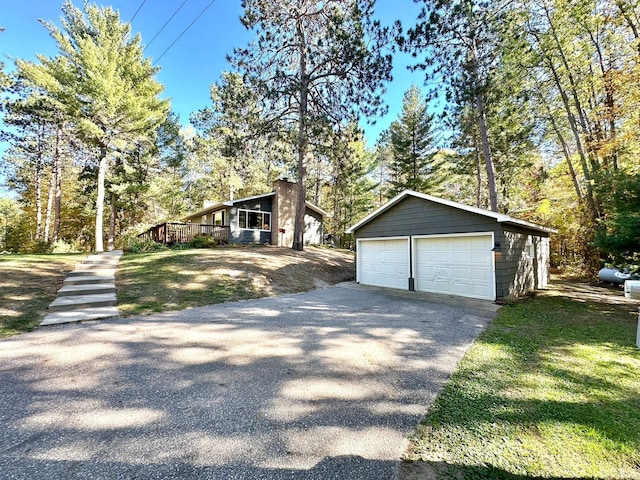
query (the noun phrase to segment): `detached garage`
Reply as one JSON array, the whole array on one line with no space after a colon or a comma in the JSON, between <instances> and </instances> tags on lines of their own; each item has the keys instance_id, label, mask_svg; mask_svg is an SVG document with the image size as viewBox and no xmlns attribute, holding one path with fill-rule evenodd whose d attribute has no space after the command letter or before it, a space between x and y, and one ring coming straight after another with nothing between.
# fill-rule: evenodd
<instances>
[{"instance_id":1,"label":"detached garage","mask_svg":"<svg viewBox=\"0 0 640 480\"><path fill-rule=\"evenodd\" d=\"M417 192L406 190L349 229L356 239L356 281L362 284L491 300L519 296L547 285L549 274L549 234L555 230L505 215L469 206Z\"/></svg>"}]
</instances>

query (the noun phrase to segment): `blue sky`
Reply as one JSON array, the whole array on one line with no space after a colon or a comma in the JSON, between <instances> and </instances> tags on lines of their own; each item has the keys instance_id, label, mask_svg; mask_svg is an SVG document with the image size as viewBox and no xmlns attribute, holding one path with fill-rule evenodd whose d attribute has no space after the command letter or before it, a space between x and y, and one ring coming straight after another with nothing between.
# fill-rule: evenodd
<instances>
[{"instance_id":1,"label":"blue sky","mask_svg":"<svg viewBox=\"0 0 640 480\"><path fill-rule=\"evenodd\" d=\"M232 53L234 47L246 46L251 37L238 20L242 12L240 0L150 0L115 0L96 3L118 9L123 22L131 20L133 31L141 34L143 44L147 45L144 53L156 61L161 70L156 78L165 86L164 96L171 98L173 110L179 113L182 125L188 124L189 114L210 104L209 86L220 77L221 72L231 69L225 56ZM35 60L38 53L50 56L57 55L56 45L38 19L50 20L59 25L62 1L48 0L0 0L0 25L6 29L0 35L0 49L6 70L12 71L14 58ZM413 82L422 86L424 74L407 72L406 67L410 60L407 55L396 55L394 59L393 82L388 85L385 99L389 106L389 114L377 120L376 125L370 126L363 123L368 143L372 146L380 133L397 117L401 107L403 94ZM375 13L384 25L399 19L407 27L414 24L419 8L412 0L378 0ZM174 45L169 47L188 26L204 10L203 14ZM162 27L184 1L183 6L159 34ZM84 1L74 0L74 4L81 7ZM7 146L0 145L0 154Z\"/></svg>"}]
</instances>

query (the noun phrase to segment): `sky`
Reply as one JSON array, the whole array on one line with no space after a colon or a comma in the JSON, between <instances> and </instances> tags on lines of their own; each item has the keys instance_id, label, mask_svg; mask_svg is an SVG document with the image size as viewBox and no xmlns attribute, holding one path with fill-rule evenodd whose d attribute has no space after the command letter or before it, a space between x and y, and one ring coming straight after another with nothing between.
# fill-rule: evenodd
<instances>
[{"instance_id":1,"label":"sky","mask_svg":"<svg viewBox=\"0 0 640 480\"><path fill-rule=\"evenodd\" d=\"M172 109L179 114L181 123L187 126L190 114L210 104L209 86L218 80L222 72L232 70L225 58L237 47L245 47L252 38L239 21L242 11L240 0L106 0L97 0L98 5L111 6L119 11L121 20L131 22L133 33L140 33L145 55L161 68L156 79L166 87L162 97L171 99ZM6 29L0 35L0 53L7 72L14 69L14 59L37 60L36 54L57 55L56 43L37 19L49 20L60 26L62 0L0 0L0 26ZM375 125L362 124L369 147L373 146L379 135L398 115L401 109L403 93L413 84L422 85L425 74L409 72L406 67L412 62L408 55L398 54L394 57L393 81L388 85L384 98L389 107L389 113L376 121ZM412 0L376 0L376 16L385 25L389 25L400 19L406 28L414 24L419 8ZM84 4L83 0L73 0L73 4L81 8ZM0 144L0 156L7 145ZM6 193L0 186L0 194Z\"/></svg>"}]
</instances>

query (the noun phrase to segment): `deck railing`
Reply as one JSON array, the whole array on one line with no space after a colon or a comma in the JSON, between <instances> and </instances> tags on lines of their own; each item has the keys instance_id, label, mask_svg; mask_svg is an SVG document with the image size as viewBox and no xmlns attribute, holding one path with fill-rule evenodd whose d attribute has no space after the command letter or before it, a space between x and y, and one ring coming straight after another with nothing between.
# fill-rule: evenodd
<instances>
[{"instance_id":1,"label":"deck railing","mask_svg":"<svg viewBox=\"0 0 640 480\"><path fill-rule=\"evenodd\" d=\"M153 227L138 236L139 240L152 241L169 245L177 243L188 243L197 236L208 236L212 238L219 244L228 243L230 227L226 226L209 224L179 223L163 223Z\"/></svg>"}]
</instances>

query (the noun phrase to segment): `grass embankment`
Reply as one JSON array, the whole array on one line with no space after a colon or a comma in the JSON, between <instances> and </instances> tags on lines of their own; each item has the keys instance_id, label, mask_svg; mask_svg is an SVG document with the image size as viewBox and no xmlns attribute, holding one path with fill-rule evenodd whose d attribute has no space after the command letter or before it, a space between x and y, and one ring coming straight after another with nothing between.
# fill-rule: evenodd
<instances>
[{"instance_id":1,"label":"grass embankment","mask_svg":"<svg viewBox=\"0 0 640 480\"><path fill-rule=\"evenodd\" d=\"M58 255L0 255L0 337L5 337L25 331L29 331L38 326L44 316L49 305L55 298L57 290L61 287L67 272L71 270L87 256L84 254L62 254Z\"/></svg>"},{"instance_id":2,"label":"grass embankment","mask_svg":"<svg viewBox=\"0 0 640 480\"><path fill-rule=\"evenodd\" d=\"M621 301L615 303L593 296L586 302L582 294L569 299L564 292L551 292L502 309L494 321L468 352L415 435L407 459L425 460L403 464L403 478L510 479L544 478L601 479L640 479L640 352L635 347L637 306Z\"/></svg>"},{"instance_id":3,"label":"grass embankment","mask_svg":"<svg viewBox=\"0 0 640 480\"><path fill-rule=\"evenodd\" d=\"M344 251L307 247L300 253L287 248L267 247L228 247L208 249L174 250L140 254L125 254L121 259L117 274L118 308L125 314L143 314L181 309L237 300L263 297L276 294L305 291L326 283L330 284L353 279L353 253Z\"/></svg>"}]
</instances>

